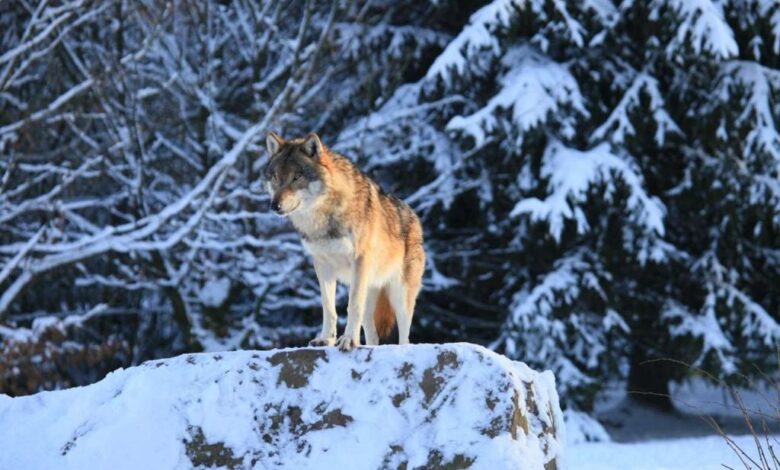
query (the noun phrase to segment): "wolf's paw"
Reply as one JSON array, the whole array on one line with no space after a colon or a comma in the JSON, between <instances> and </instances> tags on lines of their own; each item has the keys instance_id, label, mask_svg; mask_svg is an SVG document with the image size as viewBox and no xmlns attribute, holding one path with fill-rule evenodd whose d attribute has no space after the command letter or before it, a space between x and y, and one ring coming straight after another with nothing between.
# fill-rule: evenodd
<instances>
[{"instance_id":1,"label":"wolf's paw","mask_svg":"<svg viewBox=\"0 0 780 470\"><path fill-rule=\"evenodd\" d=\"M309 341L308 345L312 347L316 347L333 346L336 341L334 337L324 338L317 337Z\"/></svg>"},{"instance_id":2,"label":"wolf's paw","mask_svg":"<svg viewBox=\"0 0 780 470\"><path fill-rule=\"evenodd\" d=\"M336 345L341 351L346 352L352 351L353 347L359 346L358 340L354 338L350 335L345 334L336 341Z\"/></svg>"}]
</instances>

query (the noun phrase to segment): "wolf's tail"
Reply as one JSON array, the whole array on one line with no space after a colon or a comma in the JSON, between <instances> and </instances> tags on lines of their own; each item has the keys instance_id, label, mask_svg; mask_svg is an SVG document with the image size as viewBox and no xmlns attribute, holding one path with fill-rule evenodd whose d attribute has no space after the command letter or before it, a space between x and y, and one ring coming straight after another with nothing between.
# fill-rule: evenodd
<instances>
[{"instance_id":1,"label":"wolf's tail","mask_svg":"<svg viewBox=\"0 0 780 470\"><path fill-rule=\"evenodd\" d=\"M381 288L378 296L374 313L374 323L379 337L388 337L392 331L393 326L395 322L395 312L391 305L385 288Z\"/></svg>"}]
</instances>

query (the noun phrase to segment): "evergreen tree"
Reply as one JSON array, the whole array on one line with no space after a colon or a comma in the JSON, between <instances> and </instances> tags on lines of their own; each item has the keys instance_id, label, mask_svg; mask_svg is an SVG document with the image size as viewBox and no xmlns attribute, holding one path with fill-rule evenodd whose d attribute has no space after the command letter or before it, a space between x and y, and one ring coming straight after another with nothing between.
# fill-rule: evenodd
<instances>
[{"instance_id":1,"label":"evergreen tree","mask_svg":"<svg viewBox=\"0 0 780 470\"><path fill-rule=\"evenodd\" d=\"M590 409L597 392L608 382L625 382L630 390L665 394L669 382L688 372L660 359L684 360L728 378L753 371L753 364L771 368L778 341L777 199L778 193L777 74L779 7L773 2L741 1L566 2L497 0L480 7L431 65L424 79L403 86L376 112L341 135L371 134L371 148L384 148L381 165L415 168L409 201L423 214L433 255L426 302L431 314L424 323L433 337L482 339L508 355L556 372L565 403L572 408ZM667 408L669 399L652 395L639 396Z\"/></svg>"}]
</instances>

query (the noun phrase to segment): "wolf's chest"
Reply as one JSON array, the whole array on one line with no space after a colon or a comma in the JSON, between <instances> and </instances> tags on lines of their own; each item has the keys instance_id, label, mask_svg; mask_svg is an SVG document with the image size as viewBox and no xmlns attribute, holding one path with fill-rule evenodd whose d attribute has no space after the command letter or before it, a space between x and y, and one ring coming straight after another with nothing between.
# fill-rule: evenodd
<instances>
[{"instance_id":1,"label":"wolf's chest","mask_svg":"<svg viewBox=\"0 0 780 470\"><path fill-rule=\"evenodd\" d=\"M306 249L316 256L348 257L351 258L354 256L354 245L350 237L344 236L345 237L331 238L323 238L312 240L303 239L303 244Z\"/></svg>"},{"instance_id":2,"label":"wolf's chest","mask_svg":"<svg viewBox=\"0 0 780 470\"><path fill-rule=\"evenodd\" d=\"M340 241L348 235L345 228L336 215L332 214L322 214L315 211L301 212L291 214L290 219L296 229L301 235L306 242L322 244L323 249L339 249Z\"/></svg>"},{"instance_id":3,"label":"wolf's chest","mask_svg":"<svg viewBox=\"0 0 780 470\"><path fill-rule=\"evenodd\" d=\"M350 237L341 237L339 238L308 240L304 240L303 245L313 256L319 268L343 282L349 283L351 275L351 270L354 257L354 245Z\"/></svg>"}]
</instances>

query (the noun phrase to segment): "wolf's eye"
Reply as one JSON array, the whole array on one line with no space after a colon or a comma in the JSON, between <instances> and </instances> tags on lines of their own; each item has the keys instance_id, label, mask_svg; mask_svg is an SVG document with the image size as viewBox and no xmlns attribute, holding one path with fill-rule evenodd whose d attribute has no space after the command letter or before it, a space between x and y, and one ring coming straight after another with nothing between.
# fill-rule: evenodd
<instances>
[{"instance_id":1,"label":"wolf's eye","mask_svg":"<svg viewBox=\"0 0 780 470\"><path fill-rule=\"evenodd\" d=\"M300 173L296 173L293 178L293 181L295 181L299 180L302 176L302 174Z\"/></svg>"}]
</instances>

